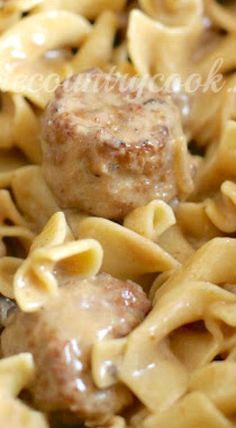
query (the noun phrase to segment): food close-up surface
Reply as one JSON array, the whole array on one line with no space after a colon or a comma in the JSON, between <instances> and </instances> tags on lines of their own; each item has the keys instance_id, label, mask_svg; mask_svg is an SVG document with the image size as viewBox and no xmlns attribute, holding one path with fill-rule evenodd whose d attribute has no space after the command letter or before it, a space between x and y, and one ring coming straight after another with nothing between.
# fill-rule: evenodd
<instances>
[{"instance_id":1,"label":"food close-up surface","mask_svg":"<svg viewBox=\"0 0 236 428\"><path fill-rule=\"evenodd\" d=\"M236 0L1 0L0 5L0 428L236 428Z\"/></svg>"}]
</instances>

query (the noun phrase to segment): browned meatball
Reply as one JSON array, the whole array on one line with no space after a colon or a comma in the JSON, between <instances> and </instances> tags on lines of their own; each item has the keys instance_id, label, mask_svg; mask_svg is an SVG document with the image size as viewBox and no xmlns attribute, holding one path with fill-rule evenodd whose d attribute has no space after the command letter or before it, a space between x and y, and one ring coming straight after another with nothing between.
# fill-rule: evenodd
<instances>
[{"instance_id":1,"label":"browned meatball","mask_svg":"<svg viewBox=\"0 0 236 428\"><path fill-rule=\"evenodd\" d=\"M56 91L55 98L47 107L43 122L43 166L46 179L62 208L77 208L94 215L115 219L123 218L129 211L154 199L158 198L168 201L178 195L179 190L176 178L175 151L176 140L183 136L179 114L169 94L159 90L143 86L143 81L136 79L136 83L129 78L124 81L118 75L108 75L95 69L67 79ZM181 143L186 148L184 137ZM178 170L179 175L183 172Z\"/></svg>"},{"instance_id":2,"label":"browned meatball","mask_svg":"<svg viewBox=\"0 0 236 428\"><path fill-rule=\"evenodd\" d=\"M146 314L150 309L150 302L140 287L131 281L124 282L113 278L107 274L101 274L93 278L81 280L63 280L59 295L48 302L43 309L35 313L24 313L20 311L13 315L2 335L2 350L4 357L24 352L32 352L36 365L36 379L31 390L36 407L44 411L64 411L73 413L81 420L102 422L121 410L132 402L132 395L122 384L106 389L98 389L93 382L91 371L91 351L93 344L106 338L116 338L125 336L142 321Z\"/></svg>"}]
</instances>

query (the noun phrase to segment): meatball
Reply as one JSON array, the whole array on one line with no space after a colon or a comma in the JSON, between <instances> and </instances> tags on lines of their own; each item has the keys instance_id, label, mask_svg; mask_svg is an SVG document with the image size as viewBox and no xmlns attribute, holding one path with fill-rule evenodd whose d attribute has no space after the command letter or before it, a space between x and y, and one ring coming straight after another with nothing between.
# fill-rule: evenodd
<instances>
[{"instance_id":1,"label":"meatball","mask_svg":"<svg viewBox=\"0 0 236 428\"><path fill-rule=\"evenodd\" d=\"M23 352L32 352L36 366L36 379L31 388L32 397L36 407L43 411L65 411L71 416L75 415L79 420L102 423L118 412L132 403L132 395L125 386L121 384L105 389L98 389L93 382L91 371L91 351L94 343L108 338L117 338L125 336L141 322L150 309L150 302L140 287L131 281L124 282L113 278L107 274L102 274L88 279L63 279L58 296L50 300L40 311L33 313L24 313L19 311L12 316L2 335L2 352L5 357Z\"/></svg>"},{"instance_id":2,"label":"meatball","mask_svg":"<svg viewBox=\"0 0 236 428\"><path fill-rule=\"evenodd\" d=\"M97 70L92 70L70 78L60 85L56 91L54 100L49 104L44 115L42 133L43 168L46 180L54 194L61 208L77 208L90 214L112 219L121 219L131 210L157 198L168 201L177 196L179 192L176 176L175 155L175 147L177 139L186 148L178 110L172 100L171 96L158 88L149 88L150 84L145 86L141 79L122 78L117 75L110 75ZM192 165L188 165L190 171Z\"/></svg>"}]
</instances>

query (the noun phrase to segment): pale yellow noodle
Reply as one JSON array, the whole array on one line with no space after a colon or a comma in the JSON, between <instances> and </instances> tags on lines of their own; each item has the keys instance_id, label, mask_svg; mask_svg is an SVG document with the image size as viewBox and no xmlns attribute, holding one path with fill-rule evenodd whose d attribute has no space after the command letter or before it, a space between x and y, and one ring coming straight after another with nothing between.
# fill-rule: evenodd
<instances>
[{"instance_id":1,"label":"pale yellow noodle","mask_svg":"<svg viewBox=\"0 0 236 428\"><path fill-rule=\"evenodd\" d=\"M2 256L5 256L7 252L6 246L2 240L8 239L8 241L13 239L13 246L15 240L19 241L27 253L34 237L34 233L29 229L27 223L17 209L8 190L0 190L0 205L1 209L0 220L0 239L2 242L4 250L2 250Z\"/></svg>"},{"instance_id":2,"label":"pale yellow noodle","mask_svg":"<svg viewBox=\"0 0 236 428\"><path fill-rule=\"evenodd\" d=\"M58 77L63 78L66 74L65 61L58 61L58 58L54 61L43 59L43 55L51 50L63 47L78 47L91 30L91 26L88 21L84 18L71 12L63 11L50 11L30 16L22 20L11 29L0 37L0 89L6 91L15 92L26 96L38 106L44 107L52 94L53 85L55 86ZM50 78L54 72L54 80ZM39 78L39 73L42 73Z\"/></svg>"},{"instance_id":3,"label":"pale yellow noodle","mask_svg":"<svg viewBox=\"0 0 236 428\"><path fill-rule=\"evenodd\" d=\"M176 215L178 223L182 230L185 235L194 247L198 247L202 245L211 239L220 235L219 231L212 223L207 215L204 202L198 203L185 202L180 204L179 205L176 210Z\"/></svg>"},{"instance_id":4,"label":"pale yellow noodle","mask_svg":"<svg viewBox=\"0 0 236 428\"><path fill-rule=\"evenodd\" d=\"M104 11L98 18L94 26L93 30L90 34L85 42L77 54L73 59L71 64L74 72L80 72L93 67L105 68L111 61L113 51L113 47L114 39L118 25L117 18L115 14L109 11Z\"/></svg>"},{"instance_id":5,"label":"pale yellow noodle","mask_svg":"<svg viewBox=\"0 0 236 428\"><path fill-rule=\"evenodd\" d=\"M3 0L0 4L3 8L3 10L15 11L15 10L19 11L24 12L28 11L39 5L44 1L42 0Z\"/></svg>"},{"instance_id":6,"label":"pale yellow noodle","mask_svg":"<svg viewBox=\"0 0 236 428\"><path fill-rule=\"evenodd\" d=\"M203 11L203 4L202 0L164 0L139 0L139 3L144 12L166 24L172 26L178 26L187 25L195 20L196 16L201 16Z\"/></svg>"},{"instance_id":7,"label":"pale yellow noodle","mask_svg":"<svg viewBox=\"0 0 236 428\"><path fill-rule=\"evenodd\" d=\"M0 365L0 422L1 426L16 426L20 428L48 428L48 424L44 415L30 408L17 398L20 392L33 381L35 373L34 362L31 354L19 354L19 355L1 360Z\"/></svg>"},{"instance_id":8,"label":"pale yellow noodle","mask_svg":"<svg viewBox=\"0 0 236 428\"><path fill-rule=\"evenodd\" d=\"M178 266L178 262L174 258L164 251L161 247L136 233L111 221L99 218L91 218L84 219L79 225L79 238L86 239L92 238L100 242L104 252L104 257L102 266L102 270L122 279L134 279L143 274L161 272Z\"/></svg>"},{"instance_id":9,"label":"pale yellow noodle","mask_svg":"<svg viewBox=\"0 0 236 428\"><path fill-rule=\"evenodd\" d=\"M175 217L173 211L170 206L166 203L160 200L154 200L147 205L143 207L138 208L132 211L125 217L124 222L124 226L153 241L157 240L159 236L163 234L166 230L176 223Z\"/></svg>"},{"instance_id":10,"label":"pale yellow noodle","mask_svg":"<svg viewBox=\"0 0 236 428\"><path fill-rule=\"evenodd\" d=\"M49 0L43 0L43 3L39 7L37 11L46 10L68 10L73 12L84 16L89 19L94 19L105 10L110 9L114 11L114 12L118 12L122 10L126 4L126 0L78 0L53 0L47 1Z\"/></svg>"},{"instance_id":11,"label":"pale yellow noodle","mask_svg":"<svg viewBox=\"0 0 236 428\"><path fill-rule=\"evenodd\" d=\"M33 162L39 163L41 159L41 151L39 141L39 120L27 101L20 95L1 94L2 108L0 114L1 139L0 146L1 149L10 149L13 147L17 147Z\"/></svg>"},{"instance_id":12,"label":"pale yellow noodle","mask_svg":"<svg viewBox=\"0 0 236 428\"><path fill-rule=\"evenodd\" d=\"M94 275L98 273L102 264L103 252L102 248L98 242L91 239L74 241L73 236L67 224L63 213L57 212L49 221L41 233L34 241L27 259L25 260L16 273L14 279L14 292L15 298L19 306L23 311L32 312L37 310L49 299L58 294L58 279L57 274L85 277Z\"/></svg>"},{"instance_id":13,"label":"pale yellow noodle","mask_svg":"<svg viewBox=\"0 0 236 428\"><path fill-rule=\"evenodd\" d=\"M174 225L165 231L159 238L157 242L164 250L170 254L177 260L182 264L186 262L194 253L194 248L191 243L184 234L179 225Z\"/></svg>"},{"instance_id":14,"label":"pale yellow noodle","mask_svg":"<svg viewBox=\"0 0 236 428\"><path fill-rule=\"evenodd\" d=\"M0 8L0 34L1 34L9 28L20 20L21 16L20 11L16 10L9 9L5 8ZM5 6L5 1L4 4ZM1 7L1 2L0 5Z\"/></svg>"},{"instance_id":15,"label":"pale yellow noodle","mask_svg":"<svg viewBox=\"0 0 236 428\"><path fill-rule=\"evenodd\" d=\"M216 191L225 179L235 178L235 167L236 151L235 146L236 126L236 122L232 120L227 120L224 125L222 134L219 139L218 144L214 144L209 148L203 165L198 175L195 185L195 191L191 198L195 198L199 196L206 196L209 192Z\"/></svg>"},{"instance_id":16,"label":"pale yellow noodle","mask_svg":"<svg viewBox=\"0 0 236 428\"><path fill-rule=\"evenodd\" d=\"M172 275L168 281L157 291L154 309L143 324L129 337L122 366L119 372L122 380L128 385L145 405L152 411L162 412L166 409L187 391L189 375L188 371L210 362L215 355L227 346L233 346L235 342L227 342L223 326L217 321L217 317L225 323L236 325L230 314L230 307L235 308L236 301L234 295L223 290L215 284L220 284L223 280L233 284L236 279L233 268L236 246L234 239L218 239L212 241L196 253L189 263L177 273ZM186 347L186 356L179 353L177 344L171 348L167 337L173 341L173 337L168 335L173 334L181 326L201 320L205 319L209 334L197 360L194 351L192 357L189 352L190 348ZM196 337L195 345L197 350L200 337ZM185 358L188 358L188 368L187 370ZM221 308L223 300L226 305ZM168 382L168 376L172 377ZM154 393L158 390L159 394ZM159 343L159 352L157 347Z\"/></svg>"},{"instance_id":17,"label":"pale yellow noodle","mask_svg":"<svg viewBox=\"0 0 236 428\"><path fill-rule=\"evenodd\" d=\"M236 362L214 362L198 370L193 374L191 378L189 387L191 391L201 391L205 393L217 406L221 411L229 415L235 413L235 390Z\"/></svg>"},{"instance_id":18,"label":"pale yellow noodle","mask_svg":"<svg viewBox=\"0 0 236 428\"><path fill-rule=\"evenodd\" d=\"M29 227L37 232L40 232L52 215L57 212L59 208L52 194L45 181L40 167L34 166L26 166L26 167L15 170L11 177L11 189L18 207L27 220Z\"/></svg>"},{"instance_id":19,"label":"pale yellow noodle","mask_svg":"<svg viewBox=\"0 0 236 428\"><path fill-rule=\"evenodd\" d=\"M205 207L206 213L213 224L222 232L230 234L236 232L236 183L228 181L225 181L221 186L221 192L217 194L213 199L209 199L205 201Z\"/></svg>"},{"instance_id":20,"label":"pale yellow noodle","mask_svg":"<svg viewBox=\"0 0 236 428\"><path fill-rule=\"evenodd\" d=\"M236 62L234 54L234 49L236 37L236 33L235 35L230 33L225 36L221 38L219 42L214 49L200 61L197 65L197 69L199 70L203 77L207 76L207 75L212 68L214 64L220 59L221 66L219 68L218 72L226 73L234 71L235 69Z\"/></svg>"},{"instance_id":21,"label":"pale yellow noodle","mask_svg":"<svg viewBox=\"0 0 236 428\"><path fill-rule=\"evenodd\" d=\"M8 298L14 299L14 291L13 286L14 276L16 272L23 262L24 261L18 258L8 257L4 257L2 256L0 260L0 291L2 295Z\"/></svg>"},{"instance_id":22,"label":"pale yellow noodle","mask_svg":"<svg viewBox=\"0 0 236 428\"><path fill-rule=\"evenodd\" d=\"M185 261L195 252L184 236L179 227L175 225L176 221L174 213L171 207L163 201L158 200L154 200L147 205L136 209L130 212L124 219L124 226L155 242L163 248L166 252L170 254L181 263Z\"/></svg>"},{"instance_id":23,"label":"pale yellow noodle","mask_svg":"<svg viewBox=\"0 0 236 428\"><path fill-rule=\"evenodd\" d=\"M116 384L118 379L118 374L127 343L127 341L124 337L124 339L106 341L96 343L93 348L91 360L93 377L95 384L100 388L108 388ZM111 365L116 368L116 371L111 371L110 369Z\"/></svg>"},{"instance_id":24,"label":"pale yellow noodle","mask_svg":"<svg viewBox=\"0 0 236 428\"><path fill-rule=\"evenodd\" d=\"M205 394L199 392L195 392L188 395L170 409L162 413L147 419L143 424L143 428L166 428L167 426L170 428L192 428L202 426L209 428L233 428L233 426L230 422L207 397Z\"/></svg>"},{"instance_id":25,"label":"pale yellow noodle","mask_svg":"<svg viewBox=\"0 0 236 428\"><path fill-rule=\"evenodd\" d=\"M179 74L180 78L184 79L189 71L189 55L196 46L202 27L200 21L200 16L197 14L194 22L190 22L189 25L180 27L169 27L158 21L154 21L139 10L133 10L130 15L130 19L128 31L129 53L136 68L141 75L157 75L157 81L168 86L165 80L172 74ZM172 87L170 82L169 89ZM164 80L162 76L158 74L163 74Z\"/></svg>"},{"instance_id":26,"label":"pale yellow noodle","mask_svg":"<svg viewBox=\"0 0 236 428\"><path fill-rule=\"evenodd\" d=\"M215 0L205 0L205 4L206 12L213 22L215 24L221 28L234 33L236 32L236 11L234 2L230 3L230 2L221 5L220 3Z\"/></svg>"},{"instance_id":27,"label":"pale yellow noodle","mask_svg":"<svg viewBox=\"0 0 236 428\"><path fill-rule=\"evenodd\" d=\"M15 171L19 168L23 166L27 163L25 159L23 157L19 156L19 153L8 151L1 150L0 153L0 189L8 188L11 185L12 177Z\"/></svg>"},{"instance_id":28,"label":"pale yellow noodle","mask_svg":"<svg viewBox=\"0 0 236 428\"><path fill-rule=\"evenodd\" d=\"M188 128L191 132L192 137L198 141L200 145L205 145L211 143L215 146L225 131L225 127L227 127L227 122L232 119L235 120L235 113L236 99L234 89L236 86L236 79L235 72L224 80L222 74L219 74L219 70L218 70L219 82L213 86L211 84L213 77L211 77L206 81L205 88L203 85L203 90L194 94L191 101L191 113L187 121ZM219 69L216 63L215 70ZM211 104L211 109L207 108ZM214 87L216 92L212 91ZM214 75L215 71L211 74ZM212 119L214 116L214 122Z\"/></svg>"}]
</instances>

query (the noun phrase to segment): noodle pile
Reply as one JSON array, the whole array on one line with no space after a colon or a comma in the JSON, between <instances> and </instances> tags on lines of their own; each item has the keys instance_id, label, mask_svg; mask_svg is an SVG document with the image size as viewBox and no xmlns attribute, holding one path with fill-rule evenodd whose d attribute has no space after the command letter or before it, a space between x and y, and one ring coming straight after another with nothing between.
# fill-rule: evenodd
<instances>
[{"instance_id":1,"label":"noodle pile","mask_svg":"<svg viewBox=\"0 0 236 428\"><path fill-rule=\"evenodd\" d=\"M147 289L154 307L143 323L126 338L100 342L94 345L92 355L92 373L95 384L102 389L123 382L139 401L126 417L116 416L106 428L231 428L236 426L236 119L236 54L236 8L234 2L221 3L216 0L141 0L127 3L123 0L6 0L0 2L0 83L1 99L0 122L0 293L7 298L14 299L22 311L29 312L37 310L58 292L56 271L62 264L68 275L92 276L102 271L121 279L132 279ZM43 177L41 168L40 129L41 115L59 83L70 75L93 67L115 71L125 75L153 76L160 85L167 82L181 110L184 130L196 158L197 170L193 191L187 201L169 204L156 200L129 213L122 224L68 210L61 212ZM21 354L14 357L0 360L0 425L33 428L48 427L47 416L36 411L17 397L36 375L31 354ZM112 376L107 369L109 360L117 369Z\"/></svg>"}]
</instances>

